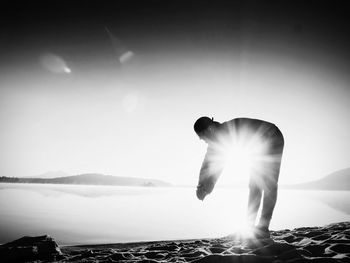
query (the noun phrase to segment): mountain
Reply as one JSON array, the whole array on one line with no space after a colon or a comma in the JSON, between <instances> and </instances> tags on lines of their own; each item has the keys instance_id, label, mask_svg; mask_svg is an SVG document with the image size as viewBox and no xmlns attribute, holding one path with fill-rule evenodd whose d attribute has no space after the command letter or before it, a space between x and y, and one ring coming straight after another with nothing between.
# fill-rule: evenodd
<instances>
[{"instance_id":1,"label":"mountain","mask_svg":"<svg viewBox=\"0 0 350 263\"><path fill-rule=\"evenodd\" d=\"M318 180L313 181L309 182L291 185L286 185L282 188L295 189L319 190L345 190L349 191L350 189L350 168L346 168L335 172L328 175Z\"/></svg>"},{"instance_id":2,"label":"mountain","mask_svg":"<svg viewBox=\"0 0 350 263\"><path fill-rule=\"evenodd\" d=\"M55 184L68 184L91 185L107 185L130 186L171 186L171 184L160 180L154 179L141 178L127 177L115 176L99 174L93 173L88 174L83 174L71 176L67 176L54 178L28 178L0 177L0 182L7 183L37 183L48 184L46 183Z\"/></svg>"},{"instance_id":3,"label":"mountain","mask_svg":"<svg viewBox=\"0 0 350 263\"><path fill-rule=\"evenodd\" d=\"M66 177L71 175L62 171L49 171L47 172L46 173L34 176L34 178L42 178L44 179L51 178ZM30 177L24 177L27 178L33 178L33 176L28 176Z\"/></svg>"}]
</instances>

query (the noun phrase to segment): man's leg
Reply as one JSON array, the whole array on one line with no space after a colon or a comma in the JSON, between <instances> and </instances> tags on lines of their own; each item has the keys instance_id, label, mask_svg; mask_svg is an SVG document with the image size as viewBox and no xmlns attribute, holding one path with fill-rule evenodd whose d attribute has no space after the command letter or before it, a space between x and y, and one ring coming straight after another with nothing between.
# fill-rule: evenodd
<instances>
[{"instance_id":1,"label":"man's leg","mask_svg":"<svg viewBox=\"0 0 350 263\"><path fill-rule=\"evenodd\" d=\"M268 187L270 188L265 190L264 189L263 202L262 211L258 226L260 228L267 231L269 228L270 223L277 198L277 191L278 187L277 184L273 186Z\"/></svg>"},{"instance_id":2,"label":"man's leg","mask_svg":"<svg viewBox=\"0 0 350 263\"><path fill-rule=\"evenodd\" d=\"M274 208L277 200L278 182L283 151L284 147L284 139L283 135L280 130L276 127L273 131L273 137L269 138L271 144L267 153L267 158L264 167L265 167L264 172L263 180L264 182L263 187L264 191L262 211L260 220L258 226L258 228L264 231L268 231Z\"/></svg>"},{"instance_id":3,"label":"man's leg","mask_svg":"<svg viewBox=\"0 0 350 263\"><path fill-rule=\"evenodd\" d=\"M258 210L261 202L262 192L261 187L259 187L256 183L250 182L249 185L249 193L248 202L247 217L249 226L254 226L255 224L256 219Z\"/></svg>"},{"instance_id":4,"label":"man's leg","mask_svg":"<svg viewBox=\"0 0 350 263\"><path fill-rule=\"evenodd\" d=\"M264 230L268 230L277 199L278 183L278 179L280 171L282 153L277 155L276 159L271 163L269 165L269 174L265 175L264 185L263 202L262 208L261 217L259 221L258 227Z\"/></svg>"}]
</instances>

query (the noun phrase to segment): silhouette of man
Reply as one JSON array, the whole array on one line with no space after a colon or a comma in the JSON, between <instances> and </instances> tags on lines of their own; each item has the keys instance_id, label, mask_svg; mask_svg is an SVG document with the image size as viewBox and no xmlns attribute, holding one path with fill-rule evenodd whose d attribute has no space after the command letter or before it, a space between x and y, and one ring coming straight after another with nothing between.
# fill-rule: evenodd
<instances>
[{"instance_id":1,"label":"silhouette of man","mask_svg":"<svg viewBox=\"0 0 350 263\"><path fill-rule=\"evenodd\" d=\"M282 134L278 127L271 123L262 120L246 118L236 118L223 123L219 123L208 117L201 117L194 123L194 129L198 136L208 144L207 151L200 170L199 180L197 188L197 196L199 200L204 200L205 196L212 192L217 180L224 168L227 161L234 162L236 160L227 160L227 152L233 147L246 149L239 154L244 154L249 153L249 157L253 164L250 168L249 183L249 192L247 214L248 224L254 228L254 233L257 238L269 238L269 227L277 197L278 183L281 161L284 145L284 139ZM262 210L260 219L257 225L255 225L258 210L262 202Z\"/></svg>"}]
</instances>

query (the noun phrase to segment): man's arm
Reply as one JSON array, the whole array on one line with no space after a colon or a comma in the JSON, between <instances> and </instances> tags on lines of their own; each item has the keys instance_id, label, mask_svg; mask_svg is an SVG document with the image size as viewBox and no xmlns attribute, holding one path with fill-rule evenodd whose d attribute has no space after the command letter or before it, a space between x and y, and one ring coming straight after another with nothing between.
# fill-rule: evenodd
<instances>
[{"instance_id":1,"label":"man's arm","mask_svg":"<svg viewBox=\"0 0 350 263\"><path fill-rule=\"evenodd\" d=\"M207 152L204 158L200 171L199 180L197 188L197 198L203 201L206 195L211 193L217 181L217 180L221 174L224 167L222 162L220 161L220 157L218 153L213 149L209 147L208 146Z\"/></svg>"}]
</instances>

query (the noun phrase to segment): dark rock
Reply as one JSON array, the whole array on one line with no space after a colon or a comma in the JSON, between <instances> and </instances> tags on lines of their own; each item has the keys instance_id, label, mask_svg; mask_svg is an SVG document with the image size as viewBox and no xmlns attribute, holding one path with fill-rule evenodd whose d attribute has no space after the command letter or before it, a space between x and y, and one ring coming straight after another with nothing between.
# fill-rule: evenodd
<instances>
[{"instance_id":1,"label":"dark rock","mask_svg":"<svg viewBox=\"0 0 350 263\"><path fill-rule=\"evenodd\" d=\"M209 249L211 253L218 254L219 254L225 251L226 250L228 249L224 247L210 247Z\"/></svg>"},{"instance_id":2,"label":"dark rock","mask_svg":"<svg viewBox=\"0 0 350 263\"><path fill-rule=\"evenodd\" d=\"M289 243L291 243L295 241L296 239L296 237L292 235L287 235L289 236L286 236L282 239L285 241Z\"/></svg>"},{"instance_id":3,"label":"dark rock","mask_svg":"<svg viewBox=\"0 0 350 263\"><path fill-rule=\"evenodd\" d=\"M136 262L140 263L159 263L157 262L159 261L150 259L147 259L138 261Z\"/></svg>"},{"instance_id":4,"label":"dark rock","mask_svg":"<svg viewBox=\"0 0 350 263\"><path fill-rule=\"evenodd\" d=\"M12 242L10 242L0 246L0 262L20 262L34 260L58 260L63 258L62 252L60 250L57 244L52 237L46 235L42 236L32 237L26 236Z\"/></svg>"},{"instance_id":5,"label":"dark rock","mask_svg":"<svg viewBox=\"0 0 350 263\"><path fill-rule=\"evenodd\" d=\"M332 235L326 234L321 234L323 235L316 236L312 239L319 241L320 240L326 240L332 237L330 236Z\"/></svg>"},{"instance_id":6,"label":"dark rock","mask_svg":"<svg viewBox=\"0 0 350 263\"><path fill-rule=\"evenodd\" d=\"M331 258L312 258L314 259L310 259L309 262L316 263L337 263L341 262L337 259Z\"/></svg>"},{"instance_id":7,"label":"dark rock","mask_svg":"<svg viewBox=\"0 0 350 263\"><path fill-rule=\"evenodd\" d=\"M305 238L306 237L310 237L308 238L319 236L323 234L323 232L318 230L314 231L309 231L304 233Z\"/></svg>"},{"instance_id":8,"label":"dark rock","mask_svg":"<svg viewBox=\"0 0 350 263\"><path fill-rule=\"evenodd\" d=\"M129 258L127 257L122 253L114 253L114 254L108 257L109 258L113 260L119 261L120 260L125 260Z\"/></svg>"},{"instance_id":9,"label":"dark rock","mask_svg":"<svg viewBox=\"0 0 350 263\"><path fill-rule=\"evenodd\" d=\"M283 253L287 251L294 250L295 248L295 247L287 243L274 242L270 247L270 251L271 250L273 254L278 255Z\"/></svg>"},{"instance_id":10,"label":"dark rock","mask_svg":"<svg viewBox=\"0 0 350 263\"><path fill-rule=\"evenodd\" d=\"M304 249L308 251L313 255L311 256L323 256L325 253L325 247L326 249L327 245L307 245L309 246L305 246Z\"/></svg>"},{"instance_id":11,"label":"dark rock","mask_svg":"<svg viewBox=\"0 0 350 263\"><path fill-rule=\"evenodd\" d=\"M246 251L239 246L235 246L237 247L232 247L229 251L235 254L241 254Z\"/></svg>"},{"instance_id":12,"label":"dark rock","mask_svg":"<svg viewBox=\"0 0 350 263\"><path fill-rule=\"evenodd\" d=\"M350 245L344 244L336 244L332 246L331 245L330 250L331 250L338 253L350 253Z\"/></svg>"},{"instance_id":13,"label":"dark rock","mask_svg":"<svg viewBox=\"0 0 350 263\"><path fill-rule=\"evenodd\" d=\"M304 238L302 237L295 237L294 242L295 243L302 241Z\"/></svg>"},{"instance_id":14,"label":"dark rock","mask_svg":"<svg viewBox=\"0 0 350 263\"><path fill-rule=\"evenodd\" d=\"M274 259L259 257L260 256L248 255L233 255L229 256L219 255L210 255L200 259L192 261L194 263L234 263L243 263L241 262L248 263L272 263Z\"/></svg>"},{"instance_id":15,"label":"dark rock","mask_svg":"<svg viewBox=\"0 0 350 263\"><path fill-rule=\"evenodd\" d=\"M328 225L328 227L326 228L333 230L346 230L348 226L347 227L348 222L339 222L341 223L336 223Z\"/></svg>"},{"instance_id":16,"label":"dark rock","mask_svg":"<svg viewBox=\"0 0 350 263\"><path fill-rule=\"evenodd\" d=\"M331 244L350 244L350 239L346 240L346 239L341 240L343 239L333 240L335 239L330 239L326 241L326 243Z\"/></svg>"},{"instance_id":17,"label":"dark rock","mask_svg":"<svg viewBox=\"0 0 350 263\"><path fill-rule=\"evenodd\" d=\"M38 255L38 252L37 247L11 247L7 248L7 247L0 246L0 262L22 262L26 260L30 260L29 261L37 259Z\"/></svg>"},{"instance_id":18,"label":"dark rock","mask_svg":"<svg viewBox=\"0 0 350 263\"><path fill-rule=\"evenodd\" d=\"M92 257L94 256L94 252L91 250L86 250L84 251L80 254L77 256L73 257L74 260L80 260Z\"/></svg>"},{"instance_id":19,"label":"dark rock","mask_svg":"<svg viewBox=\"0 0 350 263\"><path fill-rule=\"evenodd\" d=\"M196 258L206 255L206 254L200 251L193 250L190 252L179 254L182 256L180 257L189 258Z\"/></svg>"},{"instance_id":20,"label":"dark rock","mask_svg":"<svg viewBox=\"0 0 350 263\"><path fill-rule=\"evenodd\" d=\"M274 243L270 245L261 247L253 251L254 254L262 256L270 256L274 255L275 256L285 253L289 251L295 250L295 247L286 243L274 242L276 243Z\"/></svg>"},{"instance_id":21,"label":"dark rock","mask_svg":"<svg viewBox=\"0 0 350 263\"><path fill-rule=\"evenodd\" d=\"M169 245L153 246L148 248L149 251L156 251L161 250L170 251L174 251L178 249L178 246L177 245L169 244Z\"/></svg>"},{"instance_id":22,"label":"dark rock","mask_svg":"<svg viewBox=\"0 0 350 263\"><path fill-rule=\"evenodd\" d=\"M278 256L278 259L283 260L290 260L295 259L302 258L302 257L299 252L295 249L291 250L290 250L283 253Z\"/></svg>"},{"instance_id":23,"label":"dark rock","mask_svg":"<svg viewBox=\"0 0 350 263\"><path fill-rule=\"evenodd\" d=\"M165 257L167 255L164 253L157 252L153 251L155 252L149 251L151 252L146 252L144 255L149 259L161 259Z\"/></svg>"}]
</instances>

